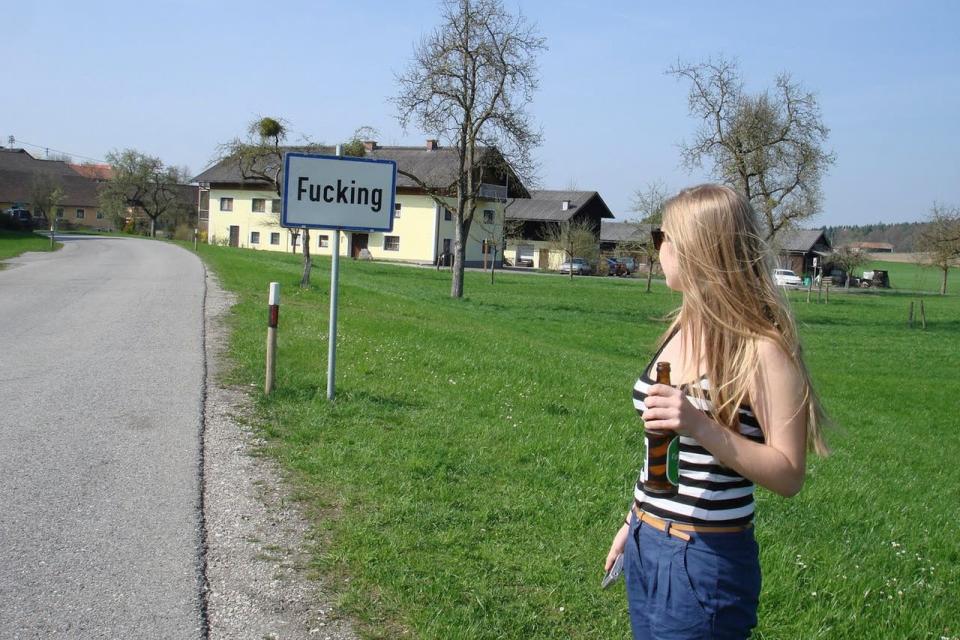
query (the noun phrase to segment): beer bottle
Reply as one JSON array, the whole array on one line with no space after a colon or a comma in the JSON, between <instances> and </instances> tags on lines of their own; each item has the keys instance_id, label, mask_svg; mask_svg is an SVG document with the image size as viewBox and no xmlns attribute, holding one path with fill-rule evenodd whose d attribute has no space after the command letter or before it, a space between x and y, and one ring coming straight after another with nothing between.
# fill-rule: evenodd
<instances>
[{"instance_id":1,"label":"beer bottle","mask_svg":"<svg viewBox=\"0 0 960 640\"><path fill-rule=\"evenodd\" d=\"M661 497L671 497L677 495L679 482L679 437L674 431L667 431L663 432L645 428L645 436L646 452L644 464L644 477L643 488L646 493ZM670 363L661 361L657 366L657 383L670 386Z\"/></svg>"}]
</instances>

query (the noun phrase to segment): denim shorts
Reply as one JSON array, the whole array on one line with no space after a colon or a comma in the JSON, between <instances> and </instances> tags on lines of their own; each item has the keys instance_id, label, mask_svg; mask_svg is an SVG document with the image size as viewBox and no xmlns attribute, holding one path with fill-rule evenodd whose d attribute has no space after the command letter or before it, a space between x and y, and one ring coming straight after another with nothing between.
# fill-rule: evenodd
<instances>
[{"instance_id":1,"label":"denim shorts","mask_svg":"<svg viewBox=\"0 0 960 640\"><path fill-rule=\"evenodd\" d=\"M631 514L629 535L624 549L624 571L630 620L635 640L748 639L757 621L757 610L761 585L758 547L751 528L735 533L689 533L690 540L686 541L638 521L635 515Z\"/></svg>"}]
</instances>

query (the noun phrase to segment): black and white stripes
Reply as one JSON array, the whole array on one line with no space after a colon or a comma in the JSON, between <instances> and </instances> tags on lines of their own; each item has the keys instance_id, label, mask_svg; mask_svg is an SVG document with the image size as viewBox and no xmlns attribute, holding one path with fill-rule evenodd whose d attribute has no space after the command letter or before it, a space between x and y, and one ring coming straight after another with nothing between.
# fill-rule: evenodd
<instances>
[{"instance_id":1,"label":"black and white stripes","mask_svg":"<svg viewBox=\"0 0 960 640\"><path fill-rule=\"evenodd\" d=\"M681 436L679 461L680 479L678 494L670 498L660 498L644 493L642 486L646 471L642 471L635 488L635 499L645 511L662 518L692 524L736 525L752 522L754 510L754 484L733 470L724 466L693 438ZM758 442L765 441L759 423L748 407L742 406L739 410L739 433L745 437ZM649 388L655 382L643 374L637 381L633 389L633 403L639 414L646 409L644 402ZM688 400L698 408L704 410L709 408L709 402L687 395ZM699 383L707 393L710 385L703 378Z\"/></svg>"}]
</instances>

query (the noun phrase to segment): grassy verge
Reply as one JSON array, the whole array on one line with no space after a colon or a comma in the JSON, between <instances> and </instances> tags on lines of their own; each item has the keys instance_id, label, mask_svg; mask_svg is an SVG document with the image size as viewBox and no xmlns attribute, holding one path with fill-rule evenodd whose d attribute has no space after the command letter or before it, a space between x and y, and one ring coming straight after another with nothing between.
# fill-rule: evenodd
<instances>
[{"instance_id":1,"label":"grassy verge","mask_svg":"<svg viewBox=\"0 0 960 640\"><path fill-rule=\"evenodd\" d=\"M630 402L630 389L679 297L658 283L649 295L638 280L500 275L492 287L486 274L467 273L464 301L448 299L449 273L346 260L342 265L336 402L325 401L329 262L319 259L311 291L298 291L299 256L203 246L200 254L240 299L232 313L232 381L262 389L267 283L283 283L276 393L255 398L270 449L295 476L298 492L316 515L316 568L331 576L346 609L361 620L369 637L470 638L627 638L629 629L621 586L600 592L600 565L624 512L640 462L641 427ZM765 575L759 638L960 638L960 555L955 510L960 501L960 468L953 460L960 444L956 421L956 354L960 352L960 297L927 298L928 330L906 329L906 295L833 295L830 304L806 304L802 291L792 295L813 374L828 409L842 428L832 433L833 457L811 461L808 483L799 497L787 501L758 489L758 531Z\"/></svg>"},{"instance_id":2,"label":"grassy verge","mask_svg":"<svg viewBox=\"0 0 960 640\"><path fill-rule=\"evenodd\" d=\"M42 236L31 232L21 232L4 230L0 230L0 260L15 257L29 251L45 251L50 249L50 242L49 237ZM56 243L56 248L60 248L62 244Z\"/></svg>"},{"instance_id":3,"label":"grassy verge","mask_svg":"<svg viewBox=\"0 0 960 640\"><path fill-rule=\"evenodd\" d=\"M942 270L928 265L920 265L909 263L882 261L872 261L862 268L866 270L877 269L887 270L890 280L891 288L895 290L920 291L935 293L939 292L942 280ZM948 273L947 293L960 291L960 267L954 267ZM862 272L858 271L857 276Z\"/></svg>"}]
</instances>

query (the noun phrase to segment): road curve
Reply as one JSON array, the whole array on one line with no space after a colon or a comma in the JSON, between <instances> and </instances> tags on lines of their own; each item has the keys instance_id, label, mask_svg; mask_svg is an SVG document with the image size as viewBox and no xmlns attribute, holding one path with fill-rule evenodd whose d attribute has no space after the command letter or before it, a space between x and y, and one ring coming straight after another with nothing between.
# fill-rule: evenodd
<instances>
[{"instance_id":1,"label":"road curve","mask_svg":"<svg viewBox=\"0 0 960 640\"><path fill-rule=\"evenodd\" d=\"M203 326L204 276L202 264L193 254L174 245L135 238L63 237L64 249L53 253L33 253L13 259L0 274L0 638L202 638L207 634L202 593L201 442L204 371Z\"/></svg>"}]
</instances>

